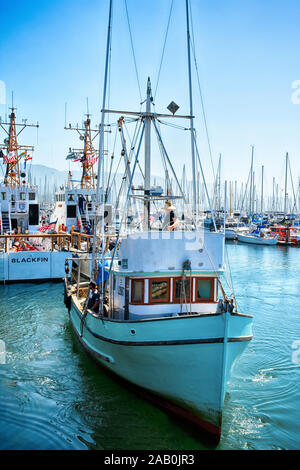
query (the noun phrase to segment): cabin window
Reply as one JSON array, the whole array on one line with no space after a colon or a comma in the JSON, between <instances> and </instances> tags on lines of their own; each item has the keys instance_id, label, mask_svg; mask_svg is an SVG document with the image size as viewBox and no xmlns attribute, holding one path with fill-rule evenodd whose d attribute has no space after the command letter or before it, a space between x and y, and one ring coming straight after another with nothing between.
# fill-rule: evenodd
<instances>
[{"instance_id":1,"label":"cabin window","mask_svg":"<svg viewBox=\"0 0 300 470\"><path fill-rule=\"evenodd\" d=\"M69 194L68 197L68 202L74 202L74 198L73 194Z\"/></svg>"},{"instance_id":2,"label":"cabin window","mask_svg":"<svg viewBox=\"0 0 300 470\"><path fill-rule=\"evenodd\" d=\"M203 301L207 300L212 301L213 297L213 284L211 280L209 279L196 279L196 301L200 302Z\"/></svg>"},{"instance_id":3,"label":"cabin window","mask_svg":"<svg viewBox=\"0 0 300 470\"><path fill-rule=\"evenodd\" d=\"M35 193L29 193L29 200L35 200Z\"/></svg>"},{"instance_id":4,"label":"cabin window","mask_svg":"<svg viewBox=\"0 0 300 470\"><path fill-rule=\"evenodd\" d=\"M174 292L173 301L175 302L186 301L190 301L191 281L191 279L185 279L184 282L181 278L179 279L174 279Z\"/></svg>"},{"instance_id":5,"label":"cabin window","mask_svg":"<svg viewBox=\"0 0 300 470\"><path fill-rule=\"evenodd\" d=\"M76 218L76 206L74 205L68 205L67 208L67 218Z\"/></svg>"},{"instance_id":6,"label":"cabin window","mask_svg":"<svg viewBox=\"0 0 300 470\"><path fill-rule=\"evenodd\" d=\"M132 280L131 283L131 303L136 304L144 303L144 280Z\"/></svg>"},{"instance_id":7,"label":"cabin window","mask_svg":"<svg viewBox=\"0 0 300 470\"><path fill-rule=\"evenodd\" d=\"M5 192L1 192L1 200L6 200L6 193Z\"/></svg>"},{"instance_id":8,"label":"cabin window","mask_svg":"<svg viewBox=\"0 0 300 470\"><path fill-rule=\"evenodd\" d=\"M22 192L20 194L20 199L21 201L25 201L26 199L26 193Z\"/></svg>"},{"instance_id":9,"label":"cabin window","mask_svg":"<svg viewBox=\"0 0 300 470\"><path fill-rule=\"evenodd\" d=\"M150 291L149 302L152 303L160 303L169 302L169 279L158 279L154 280L150 280Z\"/></svg>"}]
</instances>

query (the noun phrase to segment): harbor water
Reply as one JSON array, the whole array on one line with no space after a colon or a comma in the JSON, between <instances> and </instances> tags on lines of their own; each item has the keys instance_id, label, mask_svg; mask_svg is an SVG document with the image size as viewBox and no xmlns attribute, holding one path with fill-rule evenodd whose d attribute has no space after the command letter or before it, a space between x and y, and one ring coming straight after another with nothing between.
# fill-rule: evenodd
<instances>
[{"instance_id":1,"label":"harbor water","mask_svg":"<svg viewBox=\"0 0 300 470\"><path fill-rule=\"evenodd\" d=\"M208 448L187 427L143 399L97 367L81 349L73 333L63 301L63 283L28 284L0 285L0 338L5 344L4 360L0 364L0 450L9 450L200 450ZM228 269L228 278L232 283L240 311L254 316L254 338L236 364L227 389L223 415L222 438L217 449L264 449L268 450L281 449L293 450L300 448L300 310L298 306L300 287L300 249L291 247L243 245L232 242L225 245L225 259Z\"/></svg>"}]
</instances>

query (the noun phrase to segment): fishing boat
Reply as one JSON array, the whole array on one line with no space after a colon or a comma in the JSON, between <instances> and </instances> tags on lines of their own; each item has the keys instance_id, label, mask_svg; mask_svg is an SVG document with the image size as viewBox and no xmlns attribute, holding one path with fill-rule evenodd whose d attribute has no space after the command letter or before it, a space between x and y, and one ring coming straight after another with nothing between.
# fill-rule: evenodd
<instances>
[{"instance_id":1,"label":"fishing boat","mask_svg":"<svg viewBox=\"0 0 300 470\"><path fill-rule=\"evenodd\" d=\"M194 223L194 229L187 230L171 221L161 230L151 230L149 216L152 212L153 198L161 197L171 206L169 195L154 196L150 194L151 180L151 151L150 138L153 127L163 150L165 158L169 160L156 120L176 116L153 112L151 106L153 102L150 79L148 79L145 104L146 111L128 112L140 121L140 131L125 203L119 228L111 248L93 253L92 257L81 256L71 259L72 267L66 266L65 289L65 302L73 329L79 341L88 354L99 364L126 381L159 406L187 421L193 427L206 433L215 443L219 442L221 434L222 412L227 385L234 363L252 339L252 316L238 312L234 296L230 300L222 287L220 276L224 268L224 231L208 230ZM143 209L143 231L131 233L123 230L128 201L132 196L132 184L143 140L145 155ZM112 11L112 0L110 0L109 18L100 139L100 165L97 170L103 172L103 126L105 114L121 113L106 109L106 90ZM89 279L95 280L100 292L99 311L90 302L94 302L89 289ZM191 124L191 141L194 147L193 155L199 155L194 136L192 106L190 116L179 116L189 119ZM102 247L110 247L109 236L102 229ZM84 277L80 270L84 262ZM187 26L189 7L187 2Z\"/></svg>"}]
</instances>

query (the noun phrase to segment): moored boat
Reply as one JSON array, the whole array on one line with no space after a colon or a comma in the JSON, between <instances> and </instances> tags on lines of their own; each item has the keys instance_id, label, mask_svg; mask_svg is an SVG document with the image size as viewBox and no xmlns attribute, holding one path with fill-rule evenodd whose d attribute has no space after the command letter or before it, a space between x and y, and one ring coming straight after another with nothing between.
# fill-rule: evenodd
<instances>
[{"instance_id":1,"label":"moored boat","mask_svg":"<svg viewBox=\"0 0 300 470\"><path fill-rule=\"evenodd\" d=\"M224 233L202 232L158 232L129 235L122 240L119 250L119 264L112 269L109 281L110 288L104 315L98 315L89 309L85 310L88 283L77 284L66 281L67 304L71 323L81 344L96 361L151 396L157 404L187 420L190 424L207 433L217 443L221 434L222 412L227 383L234 363L252 338L252 317L233 311L225 311L223 302L218 299L219 274L223 267ZM79 262L73 259L73 264L77 268Z\"/></svg>"},{"instance_id":2,"label":"moored boat","mask_svg":"<svg viewBox=\"0 0 300 470\"><path fill-rule=\"evenodd\" d=\"M296 228L292 227L289 227L285 225L271 225L269 230L270 230L271 235L272 234L278 238L278 244L282 245L299 246L300 239L300 235Z\"/></svg>"},{"instance_id":3,"label":"moored boat","mask_svg":"<svg viewBox=\"0 0 300 470\"><path fill-rule=\"evenodd\" d=\"M277 245L278 241L278 239L276 236L267 234L264 230L258 229L256 229L252 231L247 233L238 233L237 236L237 240L240 242L259 245Z\"/></svg>"},{"instance_id":4,"label":"moored boat","mask_svg":"<svg viewBox=\"0 0 300 470\"><path fill-rule=\"evenodd\" d=\"M212 210L208 229L197 222L196 174L193 170L193 210L189 212L186 199L165 147L157 122L161 117L189 119L192 149L192 160L199 155L193 124L191 81L190 86L190 114L186 116L175 115L178 107L174 102L168 108L172 114L160 114L154 109L150 78L148 78L145 104L146 110L137 112L106 109L106 89L109 66L112 8L112 0L110 0L103 99L100 129L98 173L104 181L104 120L106 113L110 115L117 114L134 116L138 130L135 134L137 145L133 148L127 192L117 231L112 244L110 234L106 233L103 221L104 205L98 192L96 204L102 208L101 246L94 244L92 257L78 254L71 258L72 267L66 266L65 287L65 302L73 330L84 349L99 364L136 387L162 407L186 420L199 430L204 431L216 443L220 441L223 407L227 384L233 365L252 338L252 316L238 312L233 291L227 296L222 286L220 275L224 269L224 252L225 230L218 230ZM167 194L156 195L151 193L151 134L153 130L158 139L163 158L167 161L177 185L180 196ZM142 230L133 232L124 226L130 198L137 198L142 204ZM135 196L133 183L142 145L145 151L142 195ZM165 216L160 229L150 229L156 201L165 201ZM178 200L184 203L189 224L175 217L176 207L170 202ZM187 0L186 5L187 24L189 29L189 4ZM127 155L126 143L123 139L123 152ZM81 270L84 263L84 277Z\"/></svg>"}]
</instances>

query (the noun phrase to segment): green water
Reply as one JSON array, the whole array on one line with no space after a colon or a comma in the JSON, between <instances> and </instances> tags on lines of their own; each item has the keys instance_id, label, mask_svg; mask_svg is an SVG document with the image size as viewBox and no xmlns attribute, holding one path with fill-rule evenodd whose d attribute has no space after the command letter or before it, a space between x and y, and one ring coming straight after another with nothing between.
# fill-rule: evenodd
<instances>
[{"instance_id":1,"label":"green water","mask_svg":"<svg viewBox=\"0 0 300 470\"><path fill-rule=\"evenodd\" d=\"M71 328L63 301L63 284L45 284L0 286L0 338L6 343L6 363L0 366L0 450L86 450L90 449L105 450L199 450L207 448L188 429L108 376L95 365L80 348ZM300 288L300 249L227 244L226 252L230 261L230 272L240 311L254 315L254 338L236 365L229 383L224 407L222 437L218 449L298 449L300 445L300 353L300 310L298 303Z\"/></svg>"}]
</instances>

